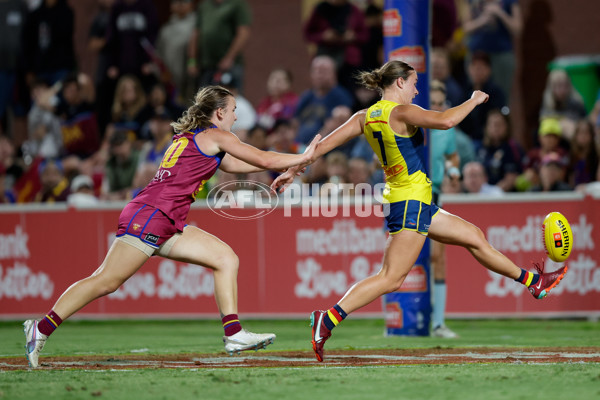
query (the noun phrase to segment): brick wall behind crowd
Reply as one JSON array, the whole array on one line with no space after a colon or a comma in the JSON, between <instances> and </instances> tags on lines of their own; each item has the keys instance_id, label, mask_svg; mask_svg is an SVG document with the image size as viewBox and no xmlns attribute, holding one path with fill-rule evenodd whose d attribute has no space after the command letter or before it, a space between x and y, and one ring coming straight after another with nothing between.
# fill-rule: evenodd
<instances>
[{"instance_id":1,"label":"brick wall behind crowd","mask_svg":"<svg viewBox=\"0 0 600 400\"><path fill-rule=\"evenodd\" d=\"M555 57L572 54L600 53L600 41L594 40L599 34L600 16L598 1L581 0L521 0L525 25L522 38L518 44L517 52L520 68L516 77L517 86L512 95L513 117L518 128L515 132L526 144L536 126L541 98L547 75L547 63ZM309 52L302 38L301 17L307 13L303 0L248 0L252 8L254 22L250 41L245 50L247 68L245 94L249 100L256 104L265 93L266 78L270 70L277 66L284 66L291 70L295 78L294 88L299 92L308 86ZM96 59L87 49L87 33L96 8L96 0L68 0L76 12L76 33L75 38L80 68L85 72L93 73ZM167 21L169 10L169 0L155 0L161 21Z\"/></svg>"}]
</instances>

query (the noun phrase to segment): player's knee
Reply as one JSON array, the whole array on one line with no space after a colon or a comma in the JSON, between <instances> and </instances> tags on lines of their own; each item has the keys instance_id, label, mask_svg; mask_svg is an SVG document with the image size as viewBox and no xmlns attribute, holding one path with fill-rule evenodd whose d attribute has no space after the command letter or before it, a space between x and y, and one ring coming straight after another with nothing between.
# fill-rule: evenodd
<instances>
[{"instance_id":1,"label":"player's knee","mask_svg":"<svg viewBox=\"0 0 600 400\"><path fill-rule=\"evenodd\" d=\"M99 284L97 285L99 293L99 297L103 296L108 295L118 290L120 286L124 283L121 279L113 278L104 279L99 279Z\"/></svg>"},{"instance_id":2,"label":"player's knee","mask_svg":"<svg viewBox=\"0 0 600 400\"><path fill-rule=\"evenodd\" d=\"M384 293L389 293L397 291L400 289L407 275L408 274L391 274L382 274L381 276L382 280L382 284Z\"/></svg>"},{"instance_id":3,"label":"player's knee","mask_svg":"<svg viewBox=\"0 0 600 400\"><path fill-rule=\"evenodd\" d=\"M225 253L220 257L219 264L219 268L226 271L230 272L237 273L239 266L239 258L236 253L231 250Z\"/></svg>"},{"instance_id":4,"label":"player's knee","mask_svg":"<svg viewBox=\"0 0 600 400\"><path fill-rule=\"evenodd\" d=\"M394 292L400 290L401 287L404 281L405 276L401 278L403 279L397 279L391 282L387 289L386 293L389 293Z\"/></svg>"},{"instance_id":5,"label":"player's knee","mask_svg":"<svg viewBox=\"0 0 600 400\"><path fill-rule=\"evenodd\" d=\"M480 249L488 245L488 243L482 230L473 224L472 229L472 233L468 236L469 240L466 247L470 249Z\"/></svg>"}]
</instances>

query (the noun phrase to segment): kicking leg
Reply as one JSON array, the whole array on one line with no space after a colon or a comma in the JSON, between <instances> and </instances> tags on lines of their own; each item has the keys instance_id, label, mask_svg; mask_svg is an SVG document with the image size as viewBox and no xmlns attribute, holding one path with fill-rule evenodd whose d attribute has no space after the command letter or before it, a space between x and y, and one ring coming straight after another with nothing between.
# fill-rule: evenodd
<instances>
[{"instance_id":1,"label":"kicking leg","mask_svg":"<svg viewBox=\"0 0 600 400\"><path fill-rule=\"evenodd\" d=\"M458 245L467 249L475 258L481 264L489 270L513 279L525 285L536 299L542 299L557 285L564 276L568 269L566 265L554 272L544 273L543 268L536 264L537 274L518 267L509 259L490 245L479 228L463 219L442 210L433 218L429 231L429 236L433 239L446 244Z\"/></svg>"},{"instance_id":2,"label":"kicking leg","mask_svg":"<svg viewBox=\"0 0 600 400\"><path fill-rule=\"evenodd\" d=\"M445 244L458 245L467 249L476 259L481 264L488 269L492 271L513 279L517 279L521 274L521 269L505 256L491 246L480 229L476 226L459 217L440 209L439 213L433 218L429 230L429 238Z\"/></svg>"}]
</instances>

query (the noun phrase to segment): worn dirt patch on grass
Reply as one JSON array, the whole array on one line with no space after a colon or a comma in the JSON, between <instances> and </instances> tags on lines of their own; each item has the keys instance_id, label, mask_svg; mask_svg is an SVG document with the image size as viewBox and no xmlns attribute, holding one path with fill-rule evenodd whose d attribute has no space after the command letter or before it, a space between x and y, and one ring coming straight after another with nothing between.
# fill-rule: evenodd
<instances>
[{"instance_id":1,"label":"worn dirt patch on grass","mask_svg":"<svg viewBox=\"0 0 600 400\"><path fill-rule=\"evenodd\" d=\"M247 367L304 367L315 366L350 367L428 364L518 363L600 363L600 352L598 348L565 347L555 348L548 347L538 348L442 348L421 349L363 350L336 350L326 351L324 363L317 362L312 351L280 352L261 351L255 352L245 352L241 355L231 357L224 354L184 354L172 355L128 354L112 356L64 356L60 357L46 356L40 357L40 369L47 370L77 369L89 370L187 368L189 369ZM25 356L18 358L0 358L0 370L6 371L29 369Z\"/></svg>"}]
</instances>

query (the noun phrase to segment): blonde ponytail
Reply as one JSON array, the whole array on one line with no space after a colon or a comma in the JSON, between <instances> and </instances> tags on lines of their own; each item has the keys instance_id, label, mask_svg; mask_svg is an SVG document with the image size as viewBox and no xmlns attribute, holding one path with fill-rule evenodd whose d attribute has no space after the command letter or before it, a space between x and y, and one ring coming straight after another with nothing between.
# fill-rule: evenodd
<instances>
[{"instance_id":1,"label":"blonde ponytail","mask_svg":"<svg viewBox=\"0 0 600 400\"><path fill-rule=\"evenodd\" d=\"M415 69L404 61L394 60L388 62L378 69L373 70L369 72L359 72L357 76L358 82L368 89L377 90L382 93L385 88L391 85L399 78L408 79L409 74Z\"/></svg>"},{"instance_id":2,"label":"blonde ponytail","mask_svg":"<svg viewBox=\"0 0 600 400\"><path fill-rule=\"evenodd\" d=\"M185 131L189 131L198 128L206 128L212 125L211 119L215 111L220 108L224 108L227 106L228 98L234 96L230 91L220 86L206 86L199 90L194 99L194 104L188 108L176 122L170 124L177 133Z\"/></svg>"}]
</instances>

